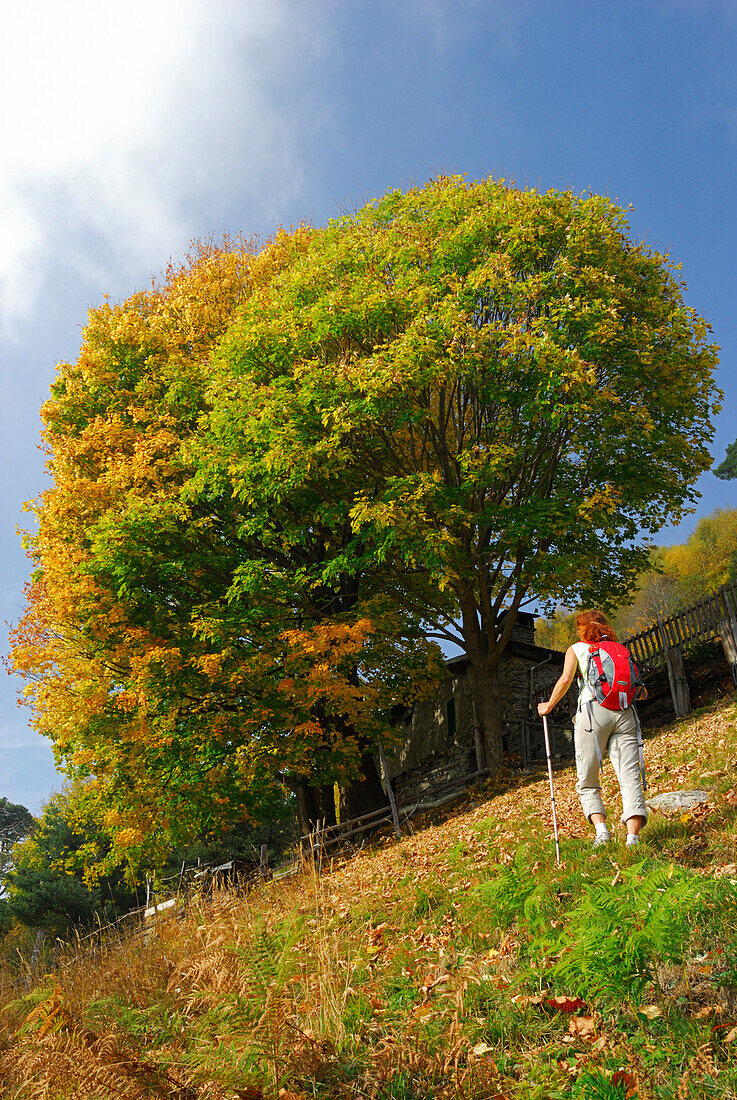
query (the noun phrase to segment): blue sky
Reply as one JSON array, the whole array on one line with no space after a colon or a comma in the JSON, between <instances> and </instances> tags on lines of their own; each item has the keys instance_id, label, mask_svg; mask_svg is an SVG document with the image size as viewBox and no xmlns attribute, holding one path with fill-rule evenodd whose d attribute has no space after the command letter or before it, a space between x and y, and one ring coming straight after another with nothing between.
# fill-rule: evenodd
<instances>
[{"instance_id":1,"label":"blue sky","mask_svg":"<svg viewBox=\"0 0 737 1100\"><path fill-rule=\"evenodd\" d=\"M386 191L443 172L501 176L526 186L600 192L632 205L632 232L682 263L688 302L709 320L722 351L719 381L726 395L713 449L718 462L737 433L735 266L737 127L737 4L731 0L650 0L643 4L594 0L182 0L134 0L116 6L76 0L62 6L28 0L22 7L3 2L3 39L0 45L0 234L0 368L3 384L0 411L0 620L18 620L28 565L15 533L23 503L44 488L38 413L58 361L76 357L87 310L107 293L119 299L144 286L195 237L242 231L268 235L276 227L306 220L319 224ZM28 716L15 705L18 684L5 676L0 684L0 794L35 808L58 783L49 744L28 729ZM698 516L737 503L737 485L706 474L697 516L677 531L663 531L663 542L685 538Z\"/></svg>"}]
</instances>

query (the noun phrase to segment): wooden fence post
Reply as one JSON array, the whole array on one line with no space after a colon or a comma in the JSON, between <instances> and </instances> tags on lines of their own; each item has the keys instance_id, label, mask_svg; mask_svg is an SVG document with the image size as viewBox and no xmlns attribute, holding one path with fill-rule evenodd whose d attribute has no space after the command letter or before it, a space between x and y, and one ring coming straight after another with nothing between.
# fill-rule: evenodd
<instances>
[{"instance_id":1,"label":"wooden fence post","mask_svg":"<svg viewBox=\"0 0 737 1100\"><path fill-rule=\"evenodd\" d=\"M272 878L272 874L268 860L268 844L261 844L260 851L259 874L264 881L268 881Z\"/></svg>"},{"instance_id":2,"label":"wooden fence post","mask_svg":"<svg viewBox=\"0 0 737 1100\"><path fill-rule=\"evenodd\" d=\"M730 665L733 681L737 686L737 606L735 602L735 595L733 586L725 585L720 589L721 603L725 617L718 619L717 628L727 661Z\"/></svg>"},{"instance_id":3,"label":"wooden fence post","mask_svg":"<svg viewBox=\"0 0 737 1100\"><path fill-rule=\"evenodd\" d=\"M323 834L325 819L316 819L314 830L309 834L310 846L310 860L313 867L319 875L322 872Z\"/></svg>"},{"instance_id":4,"label":"wooden fence post","mask_svg":"<svg viewBox=\"0 0 737 1100\"><path fill-rule=\"evenodd\" d=\"M41 954L41 950L46 933L43 929L38 929L36 935L34 946L30 962L29 970L27 976L27 988L31 990L32 981L38 967Z\"/></svg>"},{"instance_id":5,"label":"wooden fence post","mask_svg":"<svg viewBox=\"0 0 737 1100\"><path fill-rule=\"evenodd\" d=\"M692 712L692 708L689 685L686 674L682 651L678 646L666 646L665 650L671 694L676 717L684 717Z\"/></svg>"},{"instance_id":6,"label":"wooden fence post","mask_svg":"<svg viewBox=\"0 0 737 1100\"><path fill-rule=\"evenodd\" d=\"M719 620L717 628L727 661L730 665L733 681L737 686L737 621L731 614L730 617Z\"/></svg>"},{"instance_id":7,"label":"wooden fence post","mask_svg":"<svg viewBox=\"0 0 737 1100\"><path fill-rule=\"evenodd\" d=\"M383 749L381 742L379 742L379 753L382 775L386 792L389 800L395 834L397 839L401 839L401 830L397 805Z\"/></svg>"}]
</instances>

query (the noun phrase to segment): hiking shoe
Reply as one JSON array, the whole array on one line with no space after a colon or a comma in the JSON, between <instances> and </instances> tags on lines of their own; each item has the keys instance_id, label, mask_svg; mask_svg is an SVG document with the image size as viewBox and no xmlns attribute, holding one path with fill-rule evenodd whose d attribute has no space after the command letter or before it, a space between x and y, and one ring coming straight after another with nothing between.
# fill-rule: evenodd
<instances>
[{"instance_id":1,"label":"hiking shoe","mask_svg":"<svg viewBox=\"0 0 737 1100\"><path fill-rule=\"evenodd\" d=\"M607 832L605 833L600 833L596 835L592 843L592 848L598 848L606 845L611 842L611 835Z\"/></svg>"}]
</instances>

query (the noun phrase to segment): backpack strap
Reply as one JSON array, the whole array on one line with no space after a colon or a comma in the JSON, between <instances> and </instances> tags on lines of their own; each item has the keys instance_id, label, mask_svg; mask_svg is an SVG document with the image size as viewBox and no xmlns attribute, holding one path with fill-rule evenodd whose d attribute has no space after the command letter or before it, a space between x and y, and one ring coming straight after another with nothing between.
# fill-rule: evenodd
<instances>
[{"instance_id":1,"label":"backpack strap","mask_svg":"<svg viewBox=\"0 0 737 1100\"><path fill-rule=\"evenodd\" d=\"M601 657L600 649L598 644L592 644L589 648L590 659L594 663L598 676L596 683L597 687L603 683L607 689L612 688L605 674ZM595 685L589 685L593 687Z\"/></svg>"}]
</instances>

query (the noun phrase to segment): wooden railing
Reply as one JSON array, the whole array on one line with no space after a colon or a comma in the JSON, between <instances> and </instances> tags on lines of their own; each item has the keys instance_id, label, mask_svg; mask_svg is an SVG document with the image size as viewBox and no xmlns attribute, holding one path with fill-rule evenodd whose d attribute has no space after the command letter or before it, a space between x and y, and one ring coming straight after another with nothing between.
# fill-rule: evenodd
<instances>
[{"instance_id":1,"label":"wooden railing","mask_svg":"<svg viewBox=\"0 0 737 1100\"><path fill-rule=\"evenodd\" d=\"M733 584L725 584L716 592L677 614L661 620L651 627L623 640L638 665L645 669L651 669L666 663L668 651L675 648L685 651L702 642L719 638L726 647L725 638L732 623L737 621L737 591Z\"/></svg>"}]
</instances>

